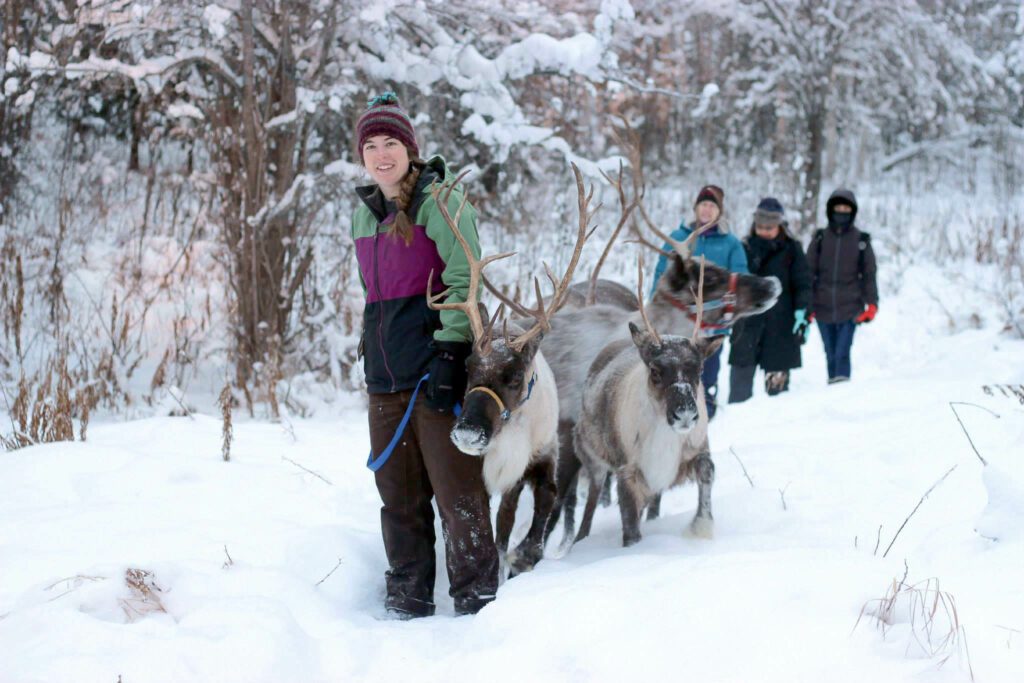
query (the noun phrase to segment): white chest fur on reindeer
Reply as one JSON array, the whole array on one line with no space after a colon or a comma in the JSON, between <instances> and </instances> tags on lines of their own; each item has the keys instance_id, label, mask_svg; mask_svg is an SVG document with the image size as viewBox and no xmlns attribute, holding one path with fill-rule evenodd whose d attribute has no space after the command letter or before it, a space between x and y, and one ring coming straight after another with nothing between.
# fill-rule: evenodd
<instances>
[{"instance_id":1,"label":"white chest fur on reindeer","mask_svg":"<svg viewBox=\"0 0 1024 683\"><path fill-rule=\"evenodd\" d=\"M485 485L492 495L506 493L522 479L529 465L547 453L557 452L557 426L558 402L556 385L551 369L541 353L537 353L526 375L533 381L526 383L517 399L517 405L509 407L510 416L506 424L490 441L484 454L483 472ZM457 423L452 432L452 440L462 451L472 452L470 444L476 436L474 429L467 430ZM496 348L495 357L501 357L501 350Z\"/></svg>"},{"instance_id":2,"label":"white chest fur on reindeer","mask_svg":"<svg viewBox=\"0 0 1024 683\"><path fill-rule=\"evenodd\" d=\"M682 432L666 423L663 406L658 405L647 387L647 367L639 363L632 363L617 386L616 404L624 408L616 414L616 431L625 436L623 444L629 462L634 462L643 476L642 483L646 485L648 495L663 491L678 483L681 468L687 462L708 449L707 434L707 415L702 386L698 387L695 397L698 419L689 431ZM606 386L604 382L596 381L594 387Z\"/></svg>"}]
</instances>

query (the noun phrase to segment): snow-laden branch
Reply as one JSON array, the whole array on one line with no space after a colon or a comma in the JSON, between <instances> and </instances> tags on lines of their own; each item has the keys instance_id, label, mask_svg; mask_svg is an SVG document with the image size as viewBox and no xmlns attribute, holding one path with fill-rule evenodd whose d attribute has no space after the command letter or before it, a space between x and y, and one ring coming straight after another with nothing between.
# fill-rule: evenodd
<instances>
[{"instance_id":1,"label":"snow-laden branch","mask_svg":"<svg viewBox=\"0 0 1024 683\"><path fill-rule=\"evenodd\" d=\"M181 51L174 55L157 57L141 60L135 64L129 64L117 59L106 59L92 56L77 62L70 62L62 66L51 56L40 52L33 52L29 61L30 70L45 72L61 72L67 77L73 79L88 75L106 74L123 76L140 86L145 84L157 91L162 85L162 81L168 74L193 64L201 64L227 84L238 91L241 87L241 80L218 51L201 48L194 48Z\"/></svg>"}]
</instances>

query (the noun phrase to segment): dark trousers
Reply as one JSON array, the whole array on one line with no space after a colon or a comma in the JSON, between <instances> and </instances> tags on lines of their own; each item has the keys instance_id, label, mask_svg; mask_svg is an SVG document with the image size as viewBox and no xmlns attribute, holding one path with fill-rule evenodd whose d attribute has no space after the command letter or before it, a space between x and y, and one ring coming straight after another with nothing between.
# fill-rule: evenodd
<instances>
[{"instance_id":1,"label":"dark trousers","mask_svg":"<svg viewBox=\"0 0 1024 683\"><path fill-rule=\"evenodd\" d=\"M756 365L743 366L731 365L730 370L730 384L729 403L738 403L743 402L751 398L754 377L757 369ZM765 372L765 392L771 396L787 391L789 387L789 371L784 371Z\"/></svg>"},{"instance_id":2,"label":"dark trousers","mask_svg":"<svg viewBox=\"0 0 1024 683\"><path fill-rule=\"evenodd\" d=\"M427 407L420 396L402 439L387 462L375 473L376 484L382 500L381 525L389 568L386 574L386 607L411 616L428 616L434 613L435 551L434 515L430 499L435 498L442 523L451 596L457 613L473 613L495 598L498 580L498 558L490 522L489 499L482 477L482 458L466 455L456 449L449 436L454 420L452 413L439 413ZM393 437L410 400L412 391L390 394L370 394L369 399L369 419L371 447L375 454L381 453Z\"/></svg>"},{"instance_id":3,"label":"dark trousers","mask_svg":"<svg viewBox=\"0 0 1024 683\"><path fill-rule=\"evenodd\" d=\"M851 320L839 323L826 323L819 321L818 325L827 358L828 376L830 380L840 377L849 379L851 375L851 350L856 326L854 322Z\"/></svg>"},{"instance_id":4,"label":"dark trousers","mask_svg":"<svg viewBox=\"0 0 1024 683\"><path fill-rule=\"evenodd\" d=\"M701 380L704 388L707 411L709 419L714 417L717 406L718 378L721 362L722 347L720 347L712 355L706 358L702 369Z\"/></svg>"},{"instance_id":5,"label":"dark trousers","mask_svg":"<svg viewBox=\"0 0 1024 683\"><path fill-rule=\"evenodd\" d=\"M753 382L757 366L753 365L746 366L732 365L730 368L730 384L729 403L738 403L746 401L752 397L753 386Z\"/></svg>"}]
</instances>

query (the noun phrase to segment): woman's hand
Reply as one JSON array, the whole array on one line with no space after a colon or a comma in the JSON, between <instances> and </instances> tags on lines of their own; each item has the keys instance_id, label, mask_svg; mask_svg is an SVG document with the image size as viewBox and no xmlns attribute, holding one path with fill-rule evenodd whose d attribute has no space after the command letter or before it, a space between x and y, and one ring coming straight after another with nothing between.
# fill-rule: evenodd
<instances>
[{"instance_id":1,"label":"woman's hand","mask_svg":"<svg viewBox=\"0 0 1024 683\"><path fill-rule=\"evenodd\" d=\"M427 405L439 412L450 412L465 393L467 378L465 362L472 351L471 343L462 342L433 341L436 351L434 359L431 361L425 394Z\"/></svg>"}]
</instances>

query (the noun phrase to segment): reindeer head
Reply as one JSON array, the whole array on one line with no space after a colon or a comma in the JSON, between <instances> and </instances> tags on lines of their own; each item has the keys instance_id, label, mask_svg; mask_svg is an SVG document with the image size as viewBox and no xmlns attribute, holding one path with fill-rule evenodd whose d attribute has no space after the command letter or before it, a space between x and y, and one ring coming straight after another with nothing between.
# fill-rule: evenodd
<instances>
[{"instance_id":1,"label":"reindeer head","mask_svg":"<svg viewBox=\"0 0 1024 683\"><path fill-rule=\"evenodd\" d=\"M703 286L700 290L703 300L703 313L702 322L705 329L731 326L737 319L762 313L773 306L782 290L781 284L776 277L762 277L746 274L737 274L705 261ZM677 254L672 256L670 263L663 277L659 280L655 295L690 314L691 318L695 317L696 301L700 278L701 263L693 259L683 259Z\"/></svg>"},{"instance_id":2,"label":"reindeer head","mask_svg":"<svg viewBox=\"0 0 1024 683\"><path fill-rule=\"evenodd\" d=\"M631 322L629 326L633 341L648 372L648 391L653 400L663 407L667 423L676 433L685 434L695 427L699 419L697 400L700 377L704 359L714 353L723 343L723 337L706 338L702 337L694 341L678 336L670 335L658 336L651 331L642 329Z\"/></svg>"},{"instance_id":3,"label":"reindeer head","mask_svg":"<svg viewBox=\"0 0 1024 683\"><path fill-rule=\"evenodd\" d=\"M458 449L470 455L485 455L493 441L510 421L515 413L531 396L536 379L534 361L543 335L533 336L520 345L515 342L526 332L514 325L504 337L490 341L487 354L475 353L467 360L468 378L468 389L464 398L462 411L451 432L451 439ZM519 335L512 339L509 334Z\"/></svg>"},{"instance_id":4,"label":"reindeer head","mask_svg":"<svg viewBox=\"0 0 1024 683\"><path fill-rule=\"evenodd\" d=\"M669 257L670 263L656 290L656 295L694 318L699 297L704 300L703 327L720 329L731 326L738 318L762 313L772 307L781 292L781 284L776 277L765 278L744 274L734 274L701 258L700 262L692 258L692 247L706 225L697 225L686 240L680 242L659 229L648 213L644 205L645 185L643 169L643 155L640 138L623 117L623 131L617 135L621 145L627 151L633 171L634 215L638 214L648 229L673 251L667 252L646 238L636 220L633 225L636 242ZM703 288L699 285L702 266L704 270ZM620 201L625 207L625 200L622 196L620 171Z\"/></svg>"},{"instance_id":5,"label":"reindeer head","mask_svg":"<svg viewBox=\"0 0 1024 683\"><path fill-rule=\"evenodd\" d=\"M535 380L534 361L544 332L550 329L550 318L567 302L569 285L588 235L587 228L596 210L588 208L594 192L585 193L581 174L576 165L572 164L578 192L579 222L575 247L565 273L559 281L545 262L545 274L555 289L547 305L538 278L534 278L537 301L535 310L510 301L509 305L524 318L534 320L527 329L506 321L500 338L495 336L495 326L504 309L502 304L487 325L488 315L484 306L476 303L484 269L489 263L513 254L500 254L480 259L476 258L457 226L466 200L465 195L454 217L450 215L447 205L454 183L445 187L435 187L433 192L439 211L465 252L470 268L470 278L465 302L438 303L448 292L431 295L433 273L428 280L428 305L436 310L461 310L467 315L474 335L473 352L467 361L468 381L462 412L451 433L452 442L465 454L485 455L492 441L512 418L513 414L529 397Z\"/></svg>"}]
</instances>

